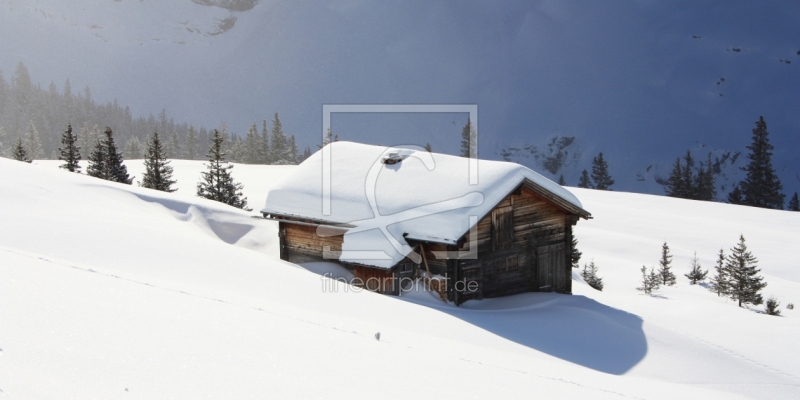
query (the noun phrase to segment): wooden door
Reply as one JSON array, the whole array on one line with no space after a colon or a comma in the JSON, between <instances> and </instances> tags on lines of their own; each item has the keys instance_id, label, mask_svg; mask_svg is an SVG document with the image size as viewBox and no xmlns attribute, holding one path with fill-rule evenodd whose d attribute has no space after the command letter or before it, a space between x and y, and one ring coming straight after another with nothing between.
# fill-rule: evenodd
<instances>
[{"instance_id":1,"label":"wooden door","mask_svg":"<svg viewBox=\"0 0 800 400\"><path fill-rule=\"evenodd\" d=\"M513 243L513 210L512 206L496 207L492 212L492 247L493 251L503 250L511 247Z\"/></svg>"}]
</instances>

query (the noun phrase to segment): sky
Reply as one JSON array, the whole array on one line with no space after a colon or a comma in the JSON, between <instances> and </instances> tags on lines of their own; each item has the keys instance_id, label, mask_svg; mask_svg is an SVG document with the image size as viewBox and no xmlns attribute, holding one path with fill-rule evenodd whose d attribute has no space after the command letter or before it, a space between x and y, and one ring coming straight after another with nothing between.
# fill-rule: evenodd
<instances>
[{"instance_id":1,"label":"sky","mask_svg":"<svg viewBox=\"0 0 800 400\"><path fill-rule=\"evenodd\" d=\"M95 101L130 105L133 115L157 114L163 108L174 119L214 128L223 122L238 134L278 112L287 133L297 134L300 145L315 149L322 130L323 104L478 104L480 157L498 159L502 147L541 144L553 135L577 137L572 152L584 154L580 162L564 174L572 181L597 153L603 150L621 189L636 190L636 175L655 163L668 166L689 147L745 151L755 121L764 114L776 147L775 163L787 191L800 190L800 158L793 149L800 137L800 4L785 2L763 3L729 1L685 2L480 1L464 2L434 1L379 2L355 1L296 2L262 1L243 13L195 3L189 0L167 2L128 0L63 2L58 1L7 1L0 5L0 68L8 79L19 61L26 63L34 81L44 86L53 81L60 87L69 78L74 89L90 85ZM468 115L414 115L340 115L333 118L332 129L343 139L382 144L431 144L434 150L454 154L459 150L460 133ZM233 27L218 35L220 21L236 17Z\"/></svg>"}]
</instances>

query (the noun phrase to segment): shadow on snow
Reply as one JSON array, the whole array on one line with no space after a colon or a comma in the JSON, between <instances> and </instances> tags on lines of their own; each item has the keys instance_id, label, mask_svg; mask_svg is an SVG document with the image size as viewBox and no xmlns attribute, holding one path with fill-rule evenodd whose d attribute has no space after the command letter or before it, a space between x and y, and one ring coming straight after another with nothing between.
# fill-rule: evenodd
<instances>
[{"instance_id":1,"label":"shadow on snow","mask_svg":"<svg viewBox=\"0 0 800 400\"><path fill-rule=\"evenodd\" d=\"M647 352L647 342L642 327L642 319L634 314L610 307L581 295L564 295L552 293L526 293L508 297L466 302L460 308L437 300L431 301L419 295L430 297L426 292L409 296L403 295L401 299L439 310L507 339L558 358L595 370L616 375L624 374L642 360Z\"/></svg>"}]
</instances>

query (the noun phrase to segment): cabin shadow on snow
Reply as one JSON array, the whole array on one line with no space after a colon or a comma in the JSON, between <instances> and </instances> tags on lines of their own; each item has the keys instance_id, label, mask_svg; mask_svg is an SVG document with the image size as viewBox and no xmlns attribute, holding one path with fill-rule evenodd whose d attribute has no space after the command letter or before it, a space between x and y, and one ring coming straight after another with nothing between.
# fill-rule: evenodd
<instances>
[{"instance_id":1,"label":"cabin shadow on snow","mask_svg":"<svg viewBox=\"0 0 800 400\"><path fill-rule=\"evenodd\" d=\"M460 307L421 300L419 296L402 296L401 299L436 309L509 340L564 360L605 373L619 375L627 372L644 358L648 349L641 318L633 314L613 308L583 296L551 293L526 293L508 297L467 302Z\"/></svg>"}]
</instances>

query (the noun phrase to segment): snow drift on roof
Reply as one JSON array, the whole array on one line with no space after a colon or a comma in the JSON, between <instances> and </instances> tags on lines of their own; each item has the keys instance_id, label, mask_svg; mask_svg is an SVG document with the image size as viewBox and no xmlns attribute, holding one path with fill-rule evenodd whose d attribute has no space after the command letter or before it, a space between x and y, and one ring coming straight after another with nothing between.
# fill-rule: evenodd
<instances>
[{"instance_id":1,"label":"snow drift on roof","mask_svg":"<svg viewBox=\"0 0 800 400\"><path fill-rule=\"evenodd\" d=\"M521 165L498 161L478 160L478 184L469 185L469 158L427 152L423 149L394 148L339 141L330 145L330 193L330 215L323 215L323 150L318 151L306 160L281 182L272 188L268 194L263 213L292 216L355 226L344 235L343 251L339 260L386 268L390 268L412 251L402 235L436 242L454 244L471 226L470 215L474 224L486 214L526 178L579 208L583 208L578 199L571 193L552 181ZM392 153L397 153L403 160L394 164L384 163L384 159Z\"/></svg>"}]
</instances>

